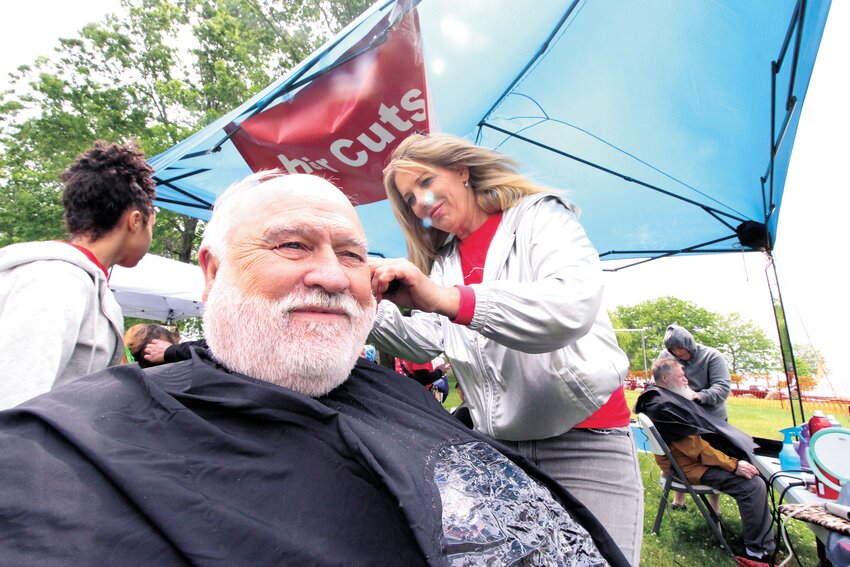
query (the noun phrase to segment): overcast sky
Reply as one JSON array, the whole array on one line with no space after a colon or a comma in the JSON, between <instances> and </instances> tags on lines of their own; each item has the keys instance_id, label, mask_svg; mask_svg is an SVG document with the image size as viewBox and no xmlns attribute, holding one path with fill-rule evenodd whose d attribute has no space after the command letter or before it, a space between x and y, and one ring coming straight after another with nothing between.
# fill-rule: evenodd
<instances>
[{"instance_id":1,"label":"overcast sky","mask_svg":"<svg viewBox=\"0 0 850 567\"><path fill-rule=\"evenodd\" d=\"M835 388L850 393L850 357L844 354L850 344L845 253L840 228L847 223L846 214L850 207L850 184L845 173L850 157L850 82L848 74L850 50L850 0L833 2L804 106L791 161L781 212L775 255L793 342L811 343L823 353ZM606 303L608 308L668 295L690 300L713 311L738 312L763 327L775 341L777 335L764 273L765 259L757 254L668 259L606 276ZM119 6L118 0L80 0L76 2L40 0L29 0L4 5L4 33L0 35L0 84L5 85L7 72L39 55L50 55L58 37L74 36L84 23L98 20Z\"/></svg>"}]
</instances>

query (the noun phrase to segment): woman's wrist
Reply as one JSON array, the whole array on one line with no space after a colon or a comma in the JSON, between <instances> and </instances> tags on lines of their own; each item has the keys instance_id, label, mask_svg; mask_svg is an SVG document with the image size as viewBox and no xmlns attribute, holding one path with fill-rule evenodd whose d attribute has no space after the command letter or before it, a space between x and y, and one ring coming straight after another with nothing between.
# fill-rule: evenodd
<instances>
[{"instance_id":1,"label":"woman's wrist","mask_svg":"<svg viewBox=\"0 0 850 567\"><path fill-rule=\"evenodd\" d=\"M448 318L453 319L457 316L461 303L461 292L455 287L448 288L442 288L437 304L433 311Z\"/></svg>"}]
</instances>

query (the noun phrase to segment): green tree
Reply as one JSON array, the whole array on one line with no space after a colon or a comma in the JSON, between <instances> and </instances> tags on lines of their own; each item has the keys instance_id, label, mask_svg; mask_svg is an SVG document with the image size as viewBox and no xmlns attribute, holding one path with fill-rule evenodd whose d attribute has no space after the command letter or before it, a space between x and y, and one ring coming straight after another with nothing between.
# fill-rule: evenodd
<instances>
[{"instance_id":1,"label":"green tree","mask_svg":"<svg viewBox=\"0 0 850 567\"><path fill-rule=\"evenodd\" d=\"M819 382L821 371L826 363L820 351L810 344L794 344L793 347L795 368L797 372L797 379L801 392L809 391L815 388ZM788 385L786 380L783 379L778 382L778 387L783 390Z\"/></svg>"},{"instance_id":2,"label":"green tree","mask_svg":"<svg viewBox=\"0 0 850 567\"><path fill-rule=\"evenodd\" d=\"M674 323L686 328L699 343L719 350L727 360L731 372L735 374L764 374L780 368L777 346L766 335L762 329L735 313L725 315L707 310L692 302L669 297L648 300L633 306L619 306L610 313L615 329L643 329L646 343L646 354L650 364L663 349L663 338L668 325ZM631 370L642 370L644 353L640 332L617 332L618 343L629 357Z\"/></svg>"},{"instance_id":3,"label":"green tree","mask_svg":"<svg viewBox=\"0 0 850 567\"><path fill-rule=\"evenodd\" d=\"M702 343L709 338L711 330L716 324L719 316L691 302L672 297L665 297L653 300L648 300L633 306L618 306L610 314L616 329L643 329L646 343L646 356L650 365L663 349L663 338L668 325L674 323L686 328L693 334L697 341ZM642 370L644 363L644 352L640 332L617 332L618 342L629 358L631 370Z\"/></svg>"},{"instance_id":4,"label":"green tree","mask_svg":"<svg viewBox=\"0 0 850 567\"><path fill-rule=\"evenodd\" d=\"M825 362L821 353L810 344L794 344L793 347L795 365L801 390L806 391L813 389L817 384L819 380L819 367L825 366Z\"/></svg>"},{"instance_id":5,"label":"green tree","mask_svg":"<svg viewBox=\"0 0 850 567\"><path fill-rule=\"evenodd\" d=\"M715 326L708 330L706 334L711 336L706 344L718 349L725 357L729 365L730 372L734 374L766 374L773 370L780 370L778 346L768 338L765 331L750 321L744 319L737 313L718 316Z\"/></svg>"},{"instance_id":6,"label":"green tree","mask_svg":"<svg viewBox=\"0 0 850 567\"><path fill-rule=\"evenodd\" d=\"M0 244L62 237L61 188L57 179L64 168L96 139L117 141L130 137L138 139L148 156L156 155L236 106L281 75L369 5L367 0L122 0L123 13L84 27L77 37L60 40L54 56L23 65L13 76L13 90L2 95L0 110ZM167 211L160 212L151 251L189 262L198 241L201 222Z\"/></svg>"}]
</instances>

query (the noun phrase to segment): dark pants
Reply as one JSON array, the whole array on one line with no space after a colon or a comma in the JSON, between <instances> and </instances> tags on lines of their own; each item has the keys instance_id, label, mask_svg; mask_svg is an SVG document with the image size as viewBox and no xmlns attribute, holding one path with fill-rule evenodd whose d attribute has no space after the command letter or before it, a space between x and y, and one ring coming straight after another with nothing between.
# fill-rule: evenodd
<instances>
[{"instance_id":1,"label":"dark pants","mask_svg":"<svg viewBox=\"0 0 850 567\"><path fill-rule=\"evenodd\" d=\"M775 548L770 513L768 505L766 485L762 478L757 475L750 480L716 467L710 467L703 475L700 482L733 497L737 503L743 526L743 539L746 547L753 552L771 553Z\"/></svg>"}]
</instances>

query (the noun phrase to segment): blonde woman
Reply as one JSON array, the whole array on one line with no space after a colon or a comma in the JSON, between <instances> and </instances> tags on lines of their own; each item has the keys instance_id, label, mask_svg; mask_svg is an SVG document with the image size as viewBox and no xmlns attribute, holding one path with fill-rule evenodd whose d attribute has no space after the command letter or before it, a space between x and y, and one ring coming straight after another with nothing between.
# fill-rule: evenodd
<instances>
[{"instance_id":1,"label":"blonde woman","mask_svg":"<svg viewBox=\"0 0 850 567\"><path fill-rule=\"evenodd\" d=\"M602 275L598 256L577 219L575 207L556 194L531 182L503 155L446 134L416 135L401 142L384 171L385 190L407 241L409 259L376 259L372 261L372 291L381 300L371 338L377 348L408 360L425 361L445 352L463 391L476 430L504 442L554 477L596 515L632 564L639 564L643 518L642 487L622 384L627 371L628 359L619 349L607 314L601 309ZM398 307L413 308L411 316L403 316Z\"/></svg>"}]
</instances>

